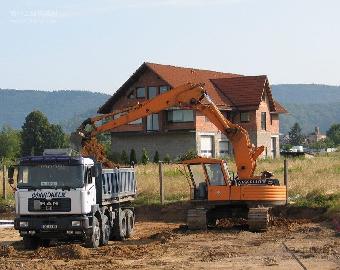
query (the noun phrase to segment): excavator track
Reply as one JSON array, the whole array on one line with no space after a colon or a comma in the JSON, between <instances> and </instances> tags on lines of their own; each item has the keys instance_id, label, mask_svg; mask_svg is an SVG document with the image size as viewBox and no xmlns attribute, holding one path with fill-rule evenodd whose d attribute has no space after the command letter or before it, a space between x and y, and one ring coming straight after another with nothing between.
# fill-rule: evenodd
<instances>
[{"instance_id":1,"label":"excavator track","mask_svg":"<svg viewBox=\"0 0 340 270\"><path fill-rule=\"evenodd\" d=\"M188 229L193 230L207 230L207 210L204 208L195 208L193 209L189 209L187 213L187 223Z\"/></svg>"},{"instance_id":2,"label":"excavator track","mask_svg":"<svg viewBox=\"0 0 340 270\"><path fill-rule=\"evenodd\" d=\"M259 231L265 231L268 229L269 223L269 216L270 218L269 212L269 208L263 207L260 207L256 208L249 208L248 216L248 220L249 230L252 231L258 232Z\"/></svg>"}]
</instances>

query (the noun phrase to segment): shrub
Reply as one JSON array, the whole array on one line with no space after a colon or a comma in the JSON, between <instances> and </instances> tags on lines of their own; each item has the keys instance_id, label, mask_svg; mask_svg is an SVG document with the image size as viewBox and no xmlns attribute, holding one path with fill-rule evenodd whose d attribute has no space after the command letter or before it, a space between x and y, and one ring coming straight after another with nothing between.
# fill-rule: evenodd
<instances>
[{"instance_id":1,"label":"shrub","mask_svg":"<svg viewBox=\"0 0 340 270\"><path fill-rule=\"evenodd\" d=\"M121 154L121 162L124 164L129 164L129 159L127 154L125 150L123 150Z\"/></svg>"},{"instance_id":2,"label":"shrub","mask_svg":"<svg viewBox=\"0 0 340 270\"><path fill-rule=\"evenodd\" d=\"M166 154L163 160L165 164L166 162L168 165L171 161L170 155L168 154Z\"/></svg>"},{"instance_id":3,"label":"shrub","mask_svg":"<svg viewBox=\"0 0 340 270\"><path fill-rule=\"evenodd\" d=\"M135 149L132 148L130 152L130 164L133 164L131 163L137 164L137 159Z\"/></svg>"},{"instance_id":4,"label":"shrub","mask_svg":"<svg viewBox=\"0 0 340 270\"><path fill-rule=\"evenodd\" d=\"M181 155L180 155L176 158L180 161L188 160L193 159L198 157L196 150L192 149L193 150L189 150Z\"/></svg>"},{"instance_id":5,"label":"shrub","mask_svg":"<svg viewBox=\"0 0 340 270\"><path fill-rule=\"evenodd\" d=\"M109 160L110 160L115 163L121 163L121 154L118 152L111 152L108 156Z\"/></svg>"},{"instance_id":6,"label":"shrub","mask_svg":"<svg viewBox=\"0 0 340 270\"><path fill-rule=\"evenodd\" d=\"M141 163L145 165L149 162L149 159L147 151L144 147L142 151Z\"/></svg>"},{"instance_id":7,"label":"shrub","mask_svg":"<svg viewBox=\"0 0 340 270\"><path fill-rule=\"evenodd\" d=\"M153 160L154 163L158 163L160 159L158 151L156 150Z\"/></svg>"}]
</instances>

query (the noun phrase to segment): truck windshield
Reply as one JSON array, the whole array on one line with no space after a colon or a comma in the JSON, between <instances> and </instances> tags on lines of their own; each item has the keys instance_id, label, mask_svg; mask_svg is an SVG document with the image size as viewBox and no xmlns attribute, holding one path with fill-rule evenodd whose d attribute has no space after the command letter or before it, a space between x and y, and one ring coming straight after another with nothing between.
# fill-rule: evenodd
<instances>
[{"instance_id":1,"label":"truck windshield","mask_svg":"<svg viewBox=\"0 0 340 270\"><path fill-rule=\"evenodd\" d=\"M77 165L73 166L56 164L42 165L23 166L19 166L18 187L52 188L59 187L68 187L73 188L82 187L84 184L84 169L82 165Z\"/></svg>"}]
</instances>

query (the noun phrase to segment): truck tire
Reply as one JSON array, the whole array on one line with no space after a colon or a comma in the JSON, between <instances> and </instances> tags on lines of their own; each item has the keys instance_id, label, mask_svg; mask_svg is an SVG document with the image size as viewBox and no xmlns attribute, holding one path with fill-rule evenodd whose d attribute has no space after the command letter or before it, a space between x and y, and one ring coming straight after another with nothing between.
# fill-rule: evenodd
<instances>
[{"instance_id":1,"label":"truck tire","mask_svg":"<svg viewBox=\"0 0 340 270\"><path fill-rule=\"evenodd\" d=\"M50 246L51 240L49 239L42 239L41 242L41 246L44 247L49 247Z\"/></svg>"},{"instance_id":2,"label":"truck tire","mask_svg":"<svg viewBox=\"0 0 340 270\"><path fill-rule=\"evenodd\" d=\"M86 246L90 248L98 248L100 244L101 232L101 230L100 225L98 220L94 215L92 225L92 230L91 235L87 237L86 242Z\"/></svg>"},{"instance_id":3,"label":"truck tire","mask_svg":"<svg viewBox=\"0 0 340 270\"><path fill-rule=\"evenodd\" d=\"M134 227L135 221L135 217L134 213L131 209L127 209L125 210L127 222L126 234L126 238L130 238L133 234Z\"/></svg>"},{"instance_id":4,"label":"truck tire","mask_svg":"<svg viewBox=\"0 0 340 270\"><path fill-rule=\"evenodd\" d=\"M102 245L104 246L108 244L110 236L111 230L109 219L105 214L101 223L101 230L100 245Z\"/></svg>"},{"instance_id":5,"label":"truck tire","mask_svg":"<svg viewBox=\"0 0 340 270\"><path fill-rule=\"evenodd\" d=\"M36 237L28 236L24 236L23 239L24 247L25 249L32 250L37 249L40 245L40 239Z\"/></svg>"},{"instance_id":6,"label":"truck tire","mask_svg":"<svg viewBox=\"0 0 340 270\"><path fill-rule=\"evenodd\" d=\"M115 221L114 232L114 237L115 239L120 241L124 240L126 236L127 222L126 213L124 210L120 210L119 213L119 215L116 222Z\"/></svg>"}]
</instances>

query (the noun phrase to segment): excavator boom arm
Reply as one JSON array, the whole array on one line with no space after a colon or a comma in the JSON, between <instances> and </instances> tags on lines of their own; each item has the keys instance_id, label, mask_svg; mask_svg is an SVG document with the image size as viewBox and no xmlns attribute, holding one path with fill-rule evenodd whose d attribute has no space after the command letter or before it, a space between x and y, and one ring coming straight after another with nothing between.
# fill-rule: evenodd
<instances>
[{"instance_id":1,"label":"excavator boom arm","mask_svg":"<svg viewBox=\"0 0 340 270\"><path fill-rule=\"evenodd\" d=\"M119 112L120 116L116 119L111 119L118 112L101 115L88 119L76 130L86 138L90 138L100 133L108 131L136 120L161 111L171 107L189 107L204 114L229 140L233 146L236 165L239 178L244 179L253 177L256 166L256 160L263 150L263 146L258 148L253 147L250 142L248 133L245 129L238 125L233 123L223 116L221 112L205 92L202 84L194 84L188 83L181 86L177 87L154 98L145 102ZM97 126L94 123L104 119L110 119L107 123ZM87 124L93 127L90 131L86 131Z\"/></svg>"}]
</instances>

